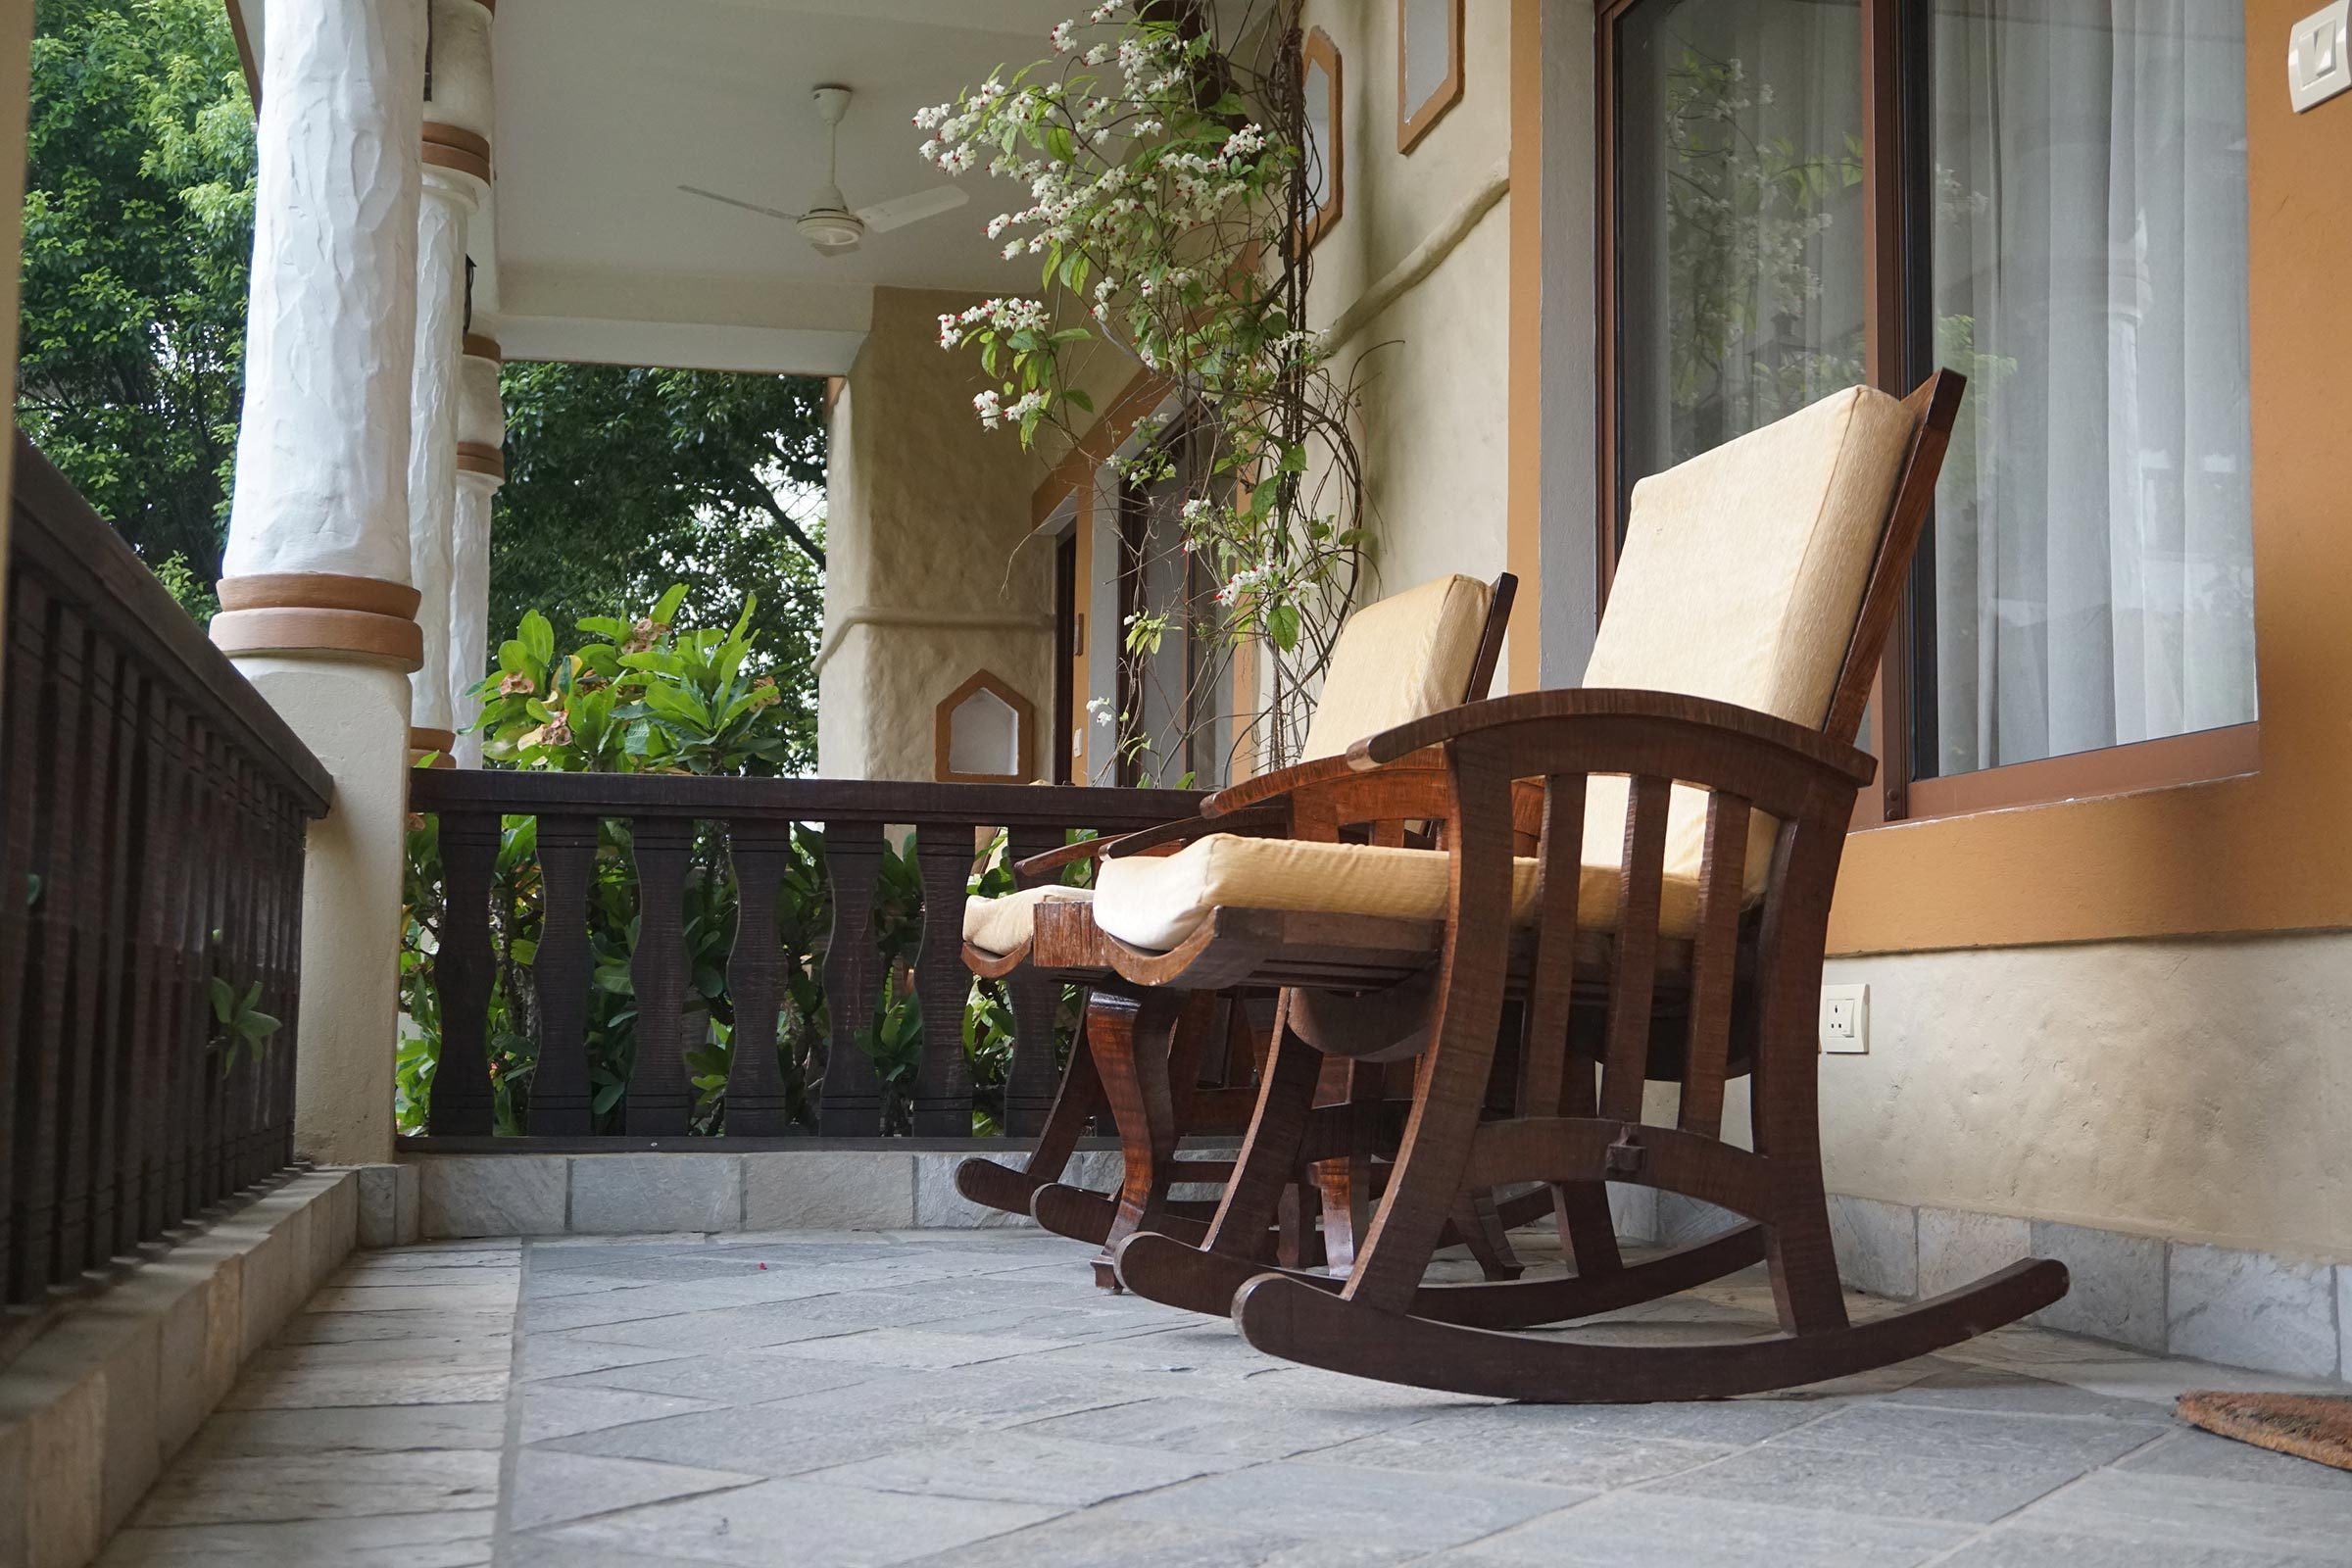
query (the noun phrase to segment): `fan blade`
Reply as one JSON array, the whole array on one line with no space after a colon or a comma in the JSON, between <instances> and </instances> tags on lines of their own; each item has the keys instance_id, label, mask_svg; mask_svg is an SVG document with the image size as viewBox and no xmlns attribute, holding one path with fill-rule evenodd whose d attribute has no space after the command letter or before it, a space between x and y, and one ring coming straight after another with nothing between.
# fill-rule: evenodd
<instances>
[{"instance_id":1,"label":"fan blade","mask_svg":"<svg viewBox=\"0 0 2352 1568\"><path fill-rule=\"evenodd\" d=\"M681 183L676 188L683 192L696 195L727 205L789 222L797 222L803 215L779 210L741 200L712 191Z\"/></svg>"},{"instance_id":2,"label":"fan blade","mask_svg":"<svg viewBox=\"0 0 2352 1568\"><path fill-rule=\"evenodd\" d=\"M969 200L968 193L959 186L947 185L890 200L858 210L856 216L869 228L877 232L889 231L961 207Z\"/></svg>"}]
</instances>

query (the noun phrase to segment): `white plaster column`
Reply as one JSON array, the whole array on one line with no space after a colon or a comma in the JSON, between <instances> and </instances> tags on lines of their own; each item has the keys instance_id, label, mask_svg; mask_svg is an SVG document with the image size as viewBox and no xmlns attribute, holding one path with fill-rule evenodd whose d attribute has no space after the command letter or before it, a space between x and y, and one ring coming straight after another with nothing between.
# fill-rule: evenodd
<instances>
[{"instance_id":1,"label":"white plaster column","mask_svg":"<svg viewBox=\"0 0 2352 1568\"><path fill-rule=\"evenodd\" d=\"M458 381L466 301L465 274L466 224L480 201L473 175L428 162L424 166L418 222L418 260L411 439L408 469L411 574L419 597L420 666L412 674L413 698L409 744L413 752L435 754L437 765L450 765L455 727L447 676L451 618L452 546L457 501Z\"/></svg>"},{"instance_id":2,"label":"white plaster column","mask_svg":"<svg viewBox=\"0 0 2352 1568\"><path fill-rule=\"evenodd\" d=\"M331 810L308 835L297 1071L296 1141L300 1153L328 1163L381 1162L392 1155L392 1108L410 689L404 674L421 662L408 550L408 466L415 329L421 99L426 22L422 0L272 0L259 102L257 197L244 400L220 604L211 634L325 765L336 783Z\"/></svg>"},{"instance_id":3,"label":"white plaster column","mask_svg":"<svg viewBox=\"0 0 2352 1568\"><path fill-rule=\"evenodd\" d=\"M487 673L488 624L488 586L493 497L504 481L504 422L499 380L502 359L499 343L485 335L467 334L461 365L456 458L458 473L457 512L451 551L452 580L448 681L458 733L454 753L456 766L481 766L483 736L469 729L479 716L479 700L466 695Z\"/></svg>"},{"instance_id":4,"label":"white plaster column","mask_svg":"<svg viewBox=\"0 0 2352 1568\"><path fill-rule=\"evenodd\" d=\"M466 270L468 225L490 192L491 100L490 8L481 0L429 0L431 21L422 123L423 191L419 214L416 335L409 470L411 571L420 599L418 613L422 665L413 677L412 752L434 754L436 765L453 765L456 723L449 681L454 532L456 526L461 346L467 308Z\"/></svg>"}]
</instances>

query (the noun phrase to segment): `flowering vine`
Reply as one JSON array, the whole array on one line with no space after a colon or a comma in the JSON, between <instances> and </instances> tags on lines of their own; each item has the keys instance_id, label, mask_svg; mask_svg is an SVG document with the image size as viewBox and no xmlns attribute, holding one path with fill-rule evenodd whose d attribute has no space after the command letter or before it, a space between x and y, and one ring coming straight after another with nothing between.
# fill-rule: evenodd
<instances>
[{"instance_id":1,"label":"flowering vine","mask_svg":"<svg viewBox=\"0 0 2352 1568\"><path fill-rule=\"evenodd\" d=\"M1167 431L1149 421L1119 473L1159 503L1138 553L1189 558L1177 580L1206 580L1195 603L1138 607L1124 627L1124 652L1140 680L1165 662L1153 658L1174 630L1189 637L1184 690L1157 699L1183 735L1145 734L1135 712L1120 713L1122 750L1164 747L1220 724L1219 694L1237 652L1266 649L1255 708L1230 729L1277 765L1295 756L1304 719L1302 697L1318 680L1367 562L1358 461L1351 434L1358 390L1304 320L1314 157L1306 132L1297 0L1260 0L1231 9L1147 0L1100 5L1051 31L1052 58L989 78L916 117L924 156L951 175L978 168L1025 187L1025 200L988 222L1005 257L1039 261L1042 297L995 298L938 319L942 348L974 352L993 384L972 400L979 420L1032 445L1047 428L1073 439L1097 411L1078 377L1096 353L1120 353L1159 378L1179 411Z\"/></svg>"}]
</instances>

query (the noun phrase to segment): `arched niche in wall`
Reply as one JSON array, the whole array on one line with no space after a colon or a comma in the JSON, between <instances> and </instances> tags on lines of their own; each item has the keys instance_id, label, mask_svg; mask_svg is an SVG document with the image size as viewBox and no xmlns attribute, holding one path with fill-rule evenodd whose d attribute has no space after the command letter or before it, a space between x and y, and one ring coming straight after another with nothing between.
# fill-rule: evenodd
<instances>
[{"instance_id":1,"label":"arched niche in wall","mask_svg":"<svg viewBox=\"0 0 2352 1568\"><path fill-rule=\"evenodd\" d=\"M938 705L935 713L935 777L941 781L986 783L1026 782L1035 777L1036 722L1034 706L1000 677L985 669L975 672Z\"/></svg>"}]
</instances>

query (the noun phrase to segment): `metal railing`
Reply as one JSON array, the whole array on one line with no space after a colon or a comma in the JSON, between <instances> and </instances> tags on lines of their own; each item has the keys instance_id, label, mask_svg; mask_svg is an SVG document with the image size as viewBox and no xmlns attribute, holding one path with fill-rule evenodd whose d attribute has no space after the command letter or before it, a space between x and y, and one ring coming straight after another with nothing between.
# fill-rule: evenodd
<instances>
[{"instance_id":1,"label":"metal railing","mask_svg":"<svg viewBox=\"0 0 2352 1568\"><path fill-rule=\"evenodd\" d=\"M970 1137L976 1094L962 1040L973 978L961 956L961 917L977 848L1002 828L1009 860L1062 845L1074 829L1115 834L1193 814L1203 795L1194 791L422 768L413 776L412 810L437 817L442 910L433 953L441 1053L431 1080L427 1131L436 1138L489 1136L502 1119L492 1057L529 1072L525 1108L506 1107L506 1128L538 1137L672 1137L712 1130L733 1138L794 1135ZM1002 1130L1023 1137L1041 1128L1057 1084L1054 1027L1060 985L1023 971L1004 984L1014 1036L1002 1089ZM918 930L898 969L921 1020L910 1083L889 1094L875 1065L873 1028L893 967L874 931L886 872L910 866L920 888ZM811 867L796 844L817 838L829 927L819 954L786 955L774 934L780 882ZM590 890L601 858L634 871L634 936L624 956L591 942ZM527 967L514 963L511 929L494 933L495 878L514 879L521 842L535 862L538 904ZM693 885L725 882L740 905L723 963L697 964L688 953ZM821 984L825 1029L797 1061L778 1048L778 1008L795 978ZM723 1085L696 1071L705 998L721 997L733 1023ZM590 1024L597 995L625 994L630 1041L624 1068ZM493 991L500 986L499 1015L530 1041L512 1058L493 1050ZM914 838L903 858L886 834L908 825ZM903 1098L906 1115L886 1128L885 1107ZM804 1093L787 1093L790 1066Z\"/></svg>"},{"instance_id":2,"label":"metal railing","mask_svg":"<svg viewBox=\"0 0 2352 1568\"><path fill-rule=\"evenodd\" d=\"M34 1301L290 1162L303 870L307 821L326 812L332 784L316 759L57 470L22 436L17 441L7 581L7 659L0 690L0 1260L9 1303Z\"/></svg>"}]
</instances>

